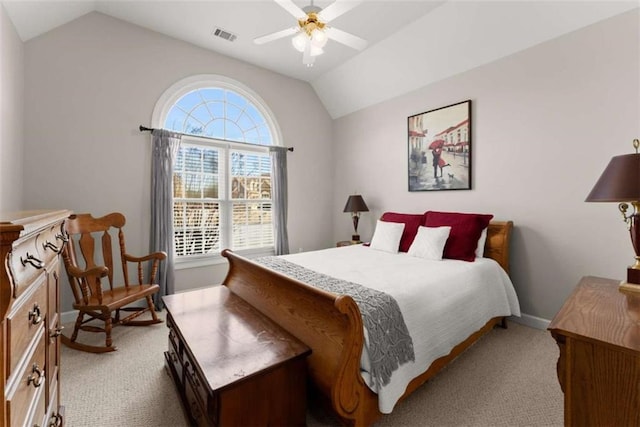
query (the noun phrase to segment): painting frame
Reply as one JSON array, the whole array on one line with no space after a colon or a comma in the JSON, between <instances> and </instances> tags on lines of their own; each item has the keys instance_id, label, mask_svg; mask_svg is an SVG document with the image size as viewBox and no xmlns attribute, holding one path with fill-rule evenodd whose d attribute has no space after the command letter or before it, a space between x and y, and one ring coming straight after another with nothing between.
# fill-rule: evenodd
<instances>
[{"instance_id":1,"label":"painting frame","mask_svg":"<svg viewBox=\"0 0 640 427\"><path fill-rule=\"evenodd\" d=\"M412 192L425 191L472 190L472 122L471 111L472 101L469 99L452 104L409 116L407 120L407 131L408 191Z\"/></svg>"}]
</instances>

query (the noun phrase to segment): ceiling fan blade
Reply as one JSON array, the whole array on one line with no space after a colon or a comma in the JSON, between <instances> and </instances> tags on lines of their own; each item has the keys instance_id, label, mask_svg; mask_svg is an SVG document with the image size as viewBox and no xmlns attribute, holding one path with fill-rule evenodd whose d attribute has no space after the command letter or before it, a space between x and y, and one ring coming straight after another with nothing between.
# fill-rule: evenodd
<instances>
[{"instance_id":1,"label":"ceiling fan blade","mask_svg":"<svg viewBox=\"0 0 640 427\"><path fill-rule=\"evenodd\" d=\"M332 20L354 8L363 2L363 0L337 0L332 3L319 12L318 16L322 22L326 23Z\"/></svg>"},{"instance_id":2,"label":"ceiling fan blade","mask_svg":"<svg viewBox=\"0 0 640 427\"><path fill-rule=\"evenodd\" d=\"M307 19L307 14L291 0L273 0L288 12L299 20L302 19Z\"/></svg>"},{"instance_id":3,"label":"ceiling fan blade","mask_svg":"<svg viewBox=\"0 0 640 427\"><path fill-rule=\"evenodd\" d=\"M261 45L293 34L299 31L299 27L292 27L256 38L253 40L255 44Z\"/></svg>"},{"instance_id":4,"label":"ceiling fan blade","mask_svg":"<svg viewBox=\"0 0 640 427\"><path fill-rule=\"evenodd\" d=\"M363 50L368 45L367 41L361 38L341 30L331 27L325 27L325 32L328 38L333 40L357 50Z\"/></svg>"}]
</instances>

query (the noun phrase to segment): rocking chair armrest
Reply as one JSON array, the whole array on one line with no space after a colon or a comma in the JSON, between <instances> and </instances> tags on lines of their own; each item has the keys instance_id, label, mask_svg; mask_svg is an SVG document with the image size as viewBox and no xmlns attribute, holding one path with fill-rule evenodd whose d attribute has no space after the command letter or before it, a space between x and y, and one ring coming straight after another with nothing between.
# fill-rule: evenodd
<instances>
[{"instance_id":1,"label":"rocking chair armrest","mask_svg":"<svg viewBox=\"0 0 640 427\"><path fill-rule=\"evenodd\" d=\"M108 274L109 270L106 266L98 266L85 270L83 270L72 265L66 265L67 273L75 278L98 277L104 277Z\"/></svg>"},{"instance_id":2,"label":"rocking chair armrest","mask_svg":"<svg viewBox=\"0 0 640 427\"><path fill-rule=\"evenodd\" d=\"M124 254L123 257L126 261L133 262L142 262L152 260L162 260L166 259L166 253L162 251L158 251L160 252L155 252L145 256L141 257L135 257L129 254Z\"/></svg>"}]
</instances>

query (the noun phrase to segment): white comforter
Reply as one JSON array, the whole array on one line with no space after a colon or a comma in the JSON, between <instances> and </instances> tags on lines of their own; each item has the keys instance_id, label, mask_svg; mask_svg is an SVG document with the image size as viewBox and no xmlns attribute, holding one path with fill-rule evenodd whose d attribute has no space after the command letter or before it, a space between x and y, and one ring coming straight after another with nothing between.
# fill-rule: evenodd
<instances>
[{"instance_id":1,"label":"white comforter","mask_svg":"<svg viewBox=\"0 0 640 427\"><path fill-rule=\"evenodd\" d=\"M361 367L364 380L379 397L379 408L382 413L390 413L412 379L425 371L434 360L449 353L453 347L481 328L490 318L498 316L520 315L519 303L513 285L505 271L493 259L479 258L472 262L452 260L432 261L410 256L405 253L391 254L360 245L348 246L282 256L289 261L324 274L363 285L389 294L397 300L414 345L415 362L406 363L393 373L391 380L386 386L373 385L367 370L369 362L365 343Z\"/></svg>"}]
</instances>

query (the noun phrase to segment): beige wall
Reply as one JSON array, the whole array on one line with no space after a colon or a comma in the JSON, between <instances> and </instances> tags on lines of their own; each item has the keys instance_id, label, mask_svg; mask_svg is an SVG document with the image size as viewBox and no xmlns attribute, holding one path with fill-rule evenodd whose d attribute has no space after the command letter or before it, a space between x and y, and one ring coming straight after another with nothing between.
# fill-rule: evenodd
<instances>
[{"instance_id":1,"label":"beige wall","mask_svg":"<svg viewBox=\"0 0 640 427\"><path fill-rule=\"evenodd\" d=\"M512 275L524 314L550 320L582 275L596 275L621 279L626 275L626 266L632 263L633 253L628 234L615 204L588 204L583 201L612 156L632 152L631 140L640 136L640 17L637 9L378 105L334 121L335 182L334 191L335 239L343 239L351 233L350 222L339 210L350 192L356 190L362 194L372 211L361 218L360 232L363 238L370 238L377 217L384 211L422 212L428 210L445 210L494 213L497 219L515 221L512 251ZM407 116L467 99L472 99L473 162L473 191L407 192Z\"/></svg>"},{"instance_id":2,"label":"beige wall","mask_svg":"<svg viewBox=\"0 0 640 427\"><path fill-rule=\"evenodd\" d=\"M253 89L268 105L281 129L285 145L296 148L288 157L289 175L289 228L291 248L308 250L331 246L332 217L330 213L332 194L331 120L310 85L161 35L98 13L92 13L25 43L26 86L25 91L26 118L25 207L67 208L77 212L92 212L95 216L118 210L127 216L127 248L132 253L147 253L149 232L150 136L137 130L139 124L150 125L152 111L161 94L179 79L198 74L218 74L230 77ZM179 290L219 283L226 271L226 263L218 266L176 271L176 286ZM70 308L70 294L64 285L63 311Z\"/></svg>"},{"instance_id":3,"label":"beige wall","mask_svg":"<svg viewBox=\"0 0 640 427\"><path fill-rule=\"evenodd\" d=\"M364 239L371 236L376 217L386 210L421 212L428 209L488 212L515 222L512 256L513 278L525 313L532 319L551 319L579 278L585 274L622 278L633 255L627 232L614 204L586 204L583 200L612 156L631 152L631 140L640 135L640 15L635 10L342 118L332 122L309 85L154 33L95 12L24 44L25 89L24 142L24 208L61 208L98 213L120 210L128 216L128 244L131 252L144 252L148 241L150 136L137 132L137 125L149 123L154 104L165 89L182 78L195 74L216 73L230 76L255 90L273 110L287 145L296 147L289 157L290 214L289 227L292 251L324 248L351 235L351 222L342 209L349 193L360 192L372 211L363 215L359 230ZM473 100L473 191L407 192L406 118L411 115L466 99ZM5 158L5 89L20 84L22 45L11 31L12 55L5 52L7 17L0 9L2 27L3 162ZM177 271L178 287L183 289L216 283L224 276L225 266ZM19 137L13 137L11 169L20 173ZM6 58L16 60L16 78L7 79ZM3 163L2 202L9 200ZM20 135L23 127L11 125L12 135ZM18 111L19 95L9 102ZM69 308L69 294L64 293L65 309Z\"/></svg>"},{"instance_id":4,"label":"beige wall","mask_svg":"<svg viewBox=\"0 0 640 427\"><path fill-rule=\"evenodd\" d=\"M0 146L0 211L14 211L23 209L23 181L22 177L23 165L23 136L24 122L23 118L24 60L24 51L23 44L18 35L3 6L0 3Z\"/></svg>"}]
</instances>

